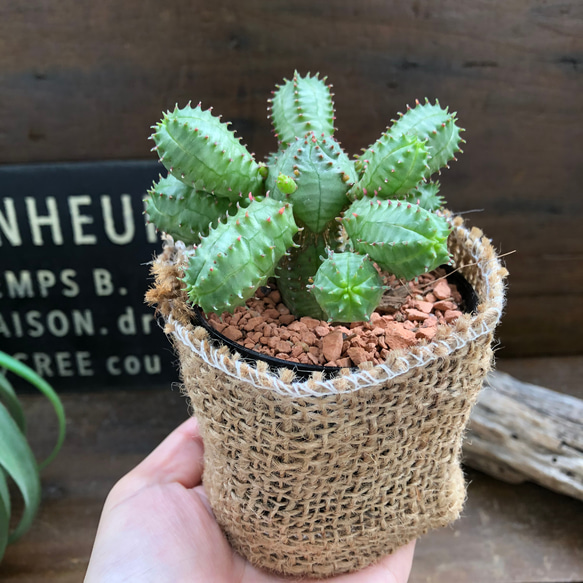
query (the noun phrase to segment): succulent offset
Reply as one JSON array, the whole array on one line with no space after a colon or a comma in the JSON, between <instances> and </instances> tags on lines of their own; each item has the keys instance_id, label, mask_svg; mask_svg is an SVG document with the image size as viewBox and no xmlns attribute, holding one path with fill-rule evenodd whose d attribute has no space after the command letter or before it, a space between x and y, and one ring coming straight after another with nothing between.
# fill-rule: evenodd
<instances>
[{"instance_id":1,"label":"succulent offset","mask_svg":"<svg viewBox=\"0 0 583 583\"><path fill-rule=\"evenodd\" d=\"M189 261L183 279L190 301L208 312L230 312L242 305L270 278L275 276L283 301L293 314L340 322L368 320L378 305L385 289L378 269L408 280L450 261L447 242L451 227L441 211L444 202L439 193L439 183L430 179L460 152L461 137L454 113L427 100L399 115L378 140L351 160L334 137L334 109L329 85L317 76L295 74L278 87L269 103L279 149L269 156L266 163L257 162L224 122L200 105L167 112L152 135L159 158L169 173L154 184L146 199L146 213L155 226L188 246Z\"/></svg>"}]
</instances>

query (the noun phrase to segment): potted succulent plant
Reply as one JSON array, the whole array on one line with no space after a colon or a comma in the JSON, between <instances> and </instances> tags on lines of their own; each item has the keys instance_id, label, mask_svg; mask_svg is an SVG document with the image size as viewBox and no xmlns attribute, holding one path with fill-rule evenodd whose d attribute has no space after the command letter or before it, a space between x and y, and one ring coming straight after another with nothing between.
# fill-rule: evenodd
<instances>
[{"instance_id":1,"label":"potted succulent plant","mask_svg":"<svg viewBox=\"0 0 583 583\"><path fill-rule=\"evenodd\" d=\"M430 529L447 524L458 516L466 492L459 464L462 431L492 358L490 343L504 304L504 272L489 241L445 210L434 175L453 159L462 142L454 113L426 100L400 115L377 141L351 161L334 137L334 111L330 89L318 76L296 74L276 89L271 100L271 114L279 149L259 164L220 119L198 105L168 112L154 128L155 149L169 173L155 184L146 199L148 218L168 236L164 252L154 261L155 286L146 296L166 319L166 331L173 336L181 361L181 372L205 441L205 484L214 513L235 549L256 565L289 575L323 576L360 569ZM369 360L343 358L337 351L330 368L309 366L310 374L298 375L303 362L291 355L312 349L287 343L272 366L264 359L236 344L217 343L211 327L221 328L232 341L245 335L232 329L238 321L257 348L270 343L269 319L255 314L261 303L280 324L319 330L314 342L323 346L333 333L341 345L358 332L387 339L392 323L376 312L389 288L401 281L421 278L444 263L454 265L474 288L478 301L473 313L459 314L446 326L440 313L431 335L419 335L411 347L387 344ZM340 328L322 329L329 321Z\"/></svg>"},{"instance_id":2,"label":"potted succulent plant","mask_svg":"<svg viewBox=\"0 0 583 583\"><path fill-rule=\"evenodd\" d=\"M45 395L54 408L58 422L58 431L57 442L48 457L38 465L26 438L26 422L24 413L18 397L6 375L0 372L0 553L1 562L7 545L14 542L27 532L31 525L40 504L41 490L39 472L56 457L64 441L66 423L62 404L58 396L50 386L29 367L0 350L0 369L9 371L29 382ZM14 482L20 493L24 502L24 507L17 525L11 530L12 505L9 484L10 479Z\"/></svg>"}]
</instances>

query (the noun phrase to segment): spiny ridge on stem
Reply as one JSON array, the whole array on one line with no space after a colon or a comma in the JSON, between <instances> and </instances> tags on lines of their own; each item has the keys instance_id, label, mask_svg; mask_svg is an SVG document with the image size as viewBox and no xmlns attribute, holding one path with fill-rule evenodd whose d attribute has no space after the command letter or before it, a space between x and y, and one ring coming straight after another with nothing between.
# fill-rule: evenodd
<instances>
[{"instance_id":1,"label":"spiny ridge on stem","mask_svg":"<svg viewBox=\"0 0 583 583\"><path fill-rule=\"evenodd\" d=\"M443 207L445 202L443 197L439 195L440 185L439 181L433 182L429 181L427 182L421 182L404 197L406 201L418 204L422 208L429 211L435 211Z\"/></svg>"},{"instance_id":2,"label":"spiny ridge on stem","mask_svg":"<svg viewBox=\"0 0 583 583\"><path fill-rule=\"evenodd\" d=\"M232 312L236 306L244 305L245 301L254 295L257 288L265 284L268 278L272 276L278 263L290 247L294 246L293 237L298 230L293 217L292 206L270 198L266 198L261 201L253 200L247 208L240 207L235 215L227 217L226 222L219 222L190 254L187 267L184 274L184 280L190 301L198 305L204 310L219 313L226 311Z\"/></svg>"},{"instance_id":3,"label":"spiny ridge on stem","mask_svg":"<svg viewBox=\"0 0 583 583\"><path fill-rule=\"evenodd\" d=\"M180 240L188 245L200 243L200 237L208 235L210 227L216 227L220 218L224 217L227 213L232 214L237 210L235 203L225 198L221 198L188 186L170 175L153 184L146 198L146 213L150 221L154 223L158 229L167 233L176 240Z\"/></svg>"},{"instance_id":4,"label":"spiny ridge on stem","mask_svg":"<svg viewBox=\"0 0 583 583\"><path fill-rule=\"evenodd\" d=\"M433 105L426 99L422 105L418 100L414 108L410 108L395 121L391 127L391 132L399 134L411 134L426 142L430 158L428 164L428 176L447 166L448 162L452 160L460 149L459 145L462 141L460 134L463 130L456 125L456 113L448 113L448 108L442 108L437 100Z\"/></svg>"},{"instance_id":5,"label":"spiny ridge on stem","mask_svg":"<svg viewBox=\"0 0 583 583\"><path fill-rule=\"evenodd\" d=\"M444 217L421 208L417 205L395 200L382 200L378 198L363 198L352 203L344 214L342 223L356 251L366 254L384 270L401 278L409 280L444 263L449 263L450 257L447 246L447 240L451 230L450 225Z\"/></svg>"},{"instance_id":6,"label":"spiny ridge on stem","mask_svg":"<svg viewBox=\"0 0 583 583\"><path fill-rule=\"evenodd\" d=\"M349 202L346 193L352 180L356 178L349 159L333 137L318 137L314 132L310 132L301 139L294 140L279 157L275 166L270 167L270 173L266 181L266 186L272 197L282 200L287 200L293 203L295 216L301 224L306 226L315 233L321 233L328 223L336 217ZM288 188L289 180L293 180L295 187L293 191ZM281 179L282 174L287 180ZM284 185L283 191L280 185Z\"/></svg>"},{"instance_id":7,"label":"spiny ridge on stem","mask_svg":"<svg viewBox=\"0 0 583 583\"><path fill-rule=\"evenodd\" d=\"M307 229L298 232L294 239L298 246L290 250L288 255L283 257L276 270L279 291L285 304L294 315L301 316L307 316L318 319L327 319L313 294L307 292L307 286L312 283L313 279L326 253L326 248L331 246L335 248L335 240L338 230L338 223L335 222L321 233L313 233Z\"/></svg>"},{"instance_id":8,"label":"spiny ridge on stem","mask_svg":"<svg viewBox=\"0 0 583 583\"><path fill-rule=\"evenodd\" d=\"M326 315L329 321L368 321L372 313L378 305L384 291L383 280L369 259L365 256L349 252L337 253L330 251L328 256L322 263L314 279L314 283L309 289Z\"/></svg>"},{"instance_id":9,"label":"spiny ridge on stem","mask_svg":"<svg viewBox=\"0 0 583 583\"><path fill-rule=\"evenodd\" d=\"M170 174L188 185L235 201L251 192L255 197L264 194L264 185L261 167L253 157L228 128L227 124L211 114L210 110L202 110L200 106L194 108L187 106L182 109L175 108L173 112L167 112L161 122L156 125L152 138L156 144L157 153Z\"/></svg>"},{"instance_id":10,"label":"spiny ridge on stem","mask_svg":"<svg viewBox=\"0 0 583 583\"><path fill-rule=\"evenodd\" d=\"M351 190L350 196L357 198L367 195L376 195L382 198L398 198L411 190L423 179L427 172L429 156L425 142L410 134L398 134L391 130L383 134L359 159L362 174L360 179Z\"/></svg>"},{"instance_id":11,"label":"spiny ridge on stem","mask_svg":"<svg viewBox=\"0 0 583 583\"><path fill-rule=\"evenodd\" d=\"M272 101L272 121L277 138L284 146L292 142L296 136L302 136L309 131L330 136L334 134L334 107L329 87L317 75L301 77L296 71L291 81L287 80L275 91Z\"/></svg>"}]
</instances>

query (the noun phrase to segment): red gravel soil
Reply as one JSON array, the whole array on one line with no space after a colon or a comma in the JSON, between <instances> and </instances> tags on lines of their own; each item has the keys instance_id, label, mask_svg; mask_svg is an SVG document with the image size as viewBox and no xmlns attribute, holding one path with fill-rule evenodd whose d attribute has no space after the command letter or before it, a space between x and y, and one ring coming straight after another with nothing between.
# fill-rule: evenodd
<instances>
[{"instance_id":1,"label":"red gravel soil","mask_svg":"<svg viewBox=\"0 0 583 583\"><path fill-rule=\"evenodd\" d=\"M260 288L255 297L246 302L246 306L236 308L233 314L225 313L220 316L208 313L207 318L211 326L228 338L252 350L274 357L298 363L340 367L353 367L367 361L378 364L385 360L390 350L404 348L433 339L439 324L453 323L461 314L460 306L461 298L455 286L445 280L443 270L438 269L430 273L421 275L416 282L401 282L390 276L385 279L391 289L384 295L381 304L368 322L356 322L349 324L334 324L308 317L296 318L281 301L281 296L275 286Z\"/></svg>"}]
</instances>

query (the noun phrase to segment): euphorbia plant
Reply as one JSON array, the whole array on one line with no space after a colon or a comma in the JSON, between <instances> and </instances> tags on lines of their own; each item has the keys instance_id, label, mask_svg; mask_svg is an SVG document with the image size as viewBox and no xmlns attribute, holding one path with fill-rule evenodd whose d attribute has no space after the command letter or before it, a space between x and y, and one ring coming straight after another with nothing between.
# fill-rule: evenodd
<instances>
[{"instance_id":1,"label":"euphorbia plant","mask_svg":"<svg viewBox=\"0 0 583 583\"><path fill-rule=\"evenodd\" d=\"M334 109L330 87L319 77L295 75L276 89L271 100L271 116L279 149L259 164L224 122L200 105L167 112L154 129L155 149L169 174L154 185L147 198L147 215L159 229L192 246L183 278L190 300L207 312L232 311L243 304L274 275L284 302L293 314L344 322L367 320L378 305L385 288L377 267L400 278L412 279L451 260L446 245L451 226L443 215L438 183L431 180L459 152L460 132L455 116L437 103L418 103L396 119L377 141L351 160L334 137Z\"/></svg>"}]
</instances>

